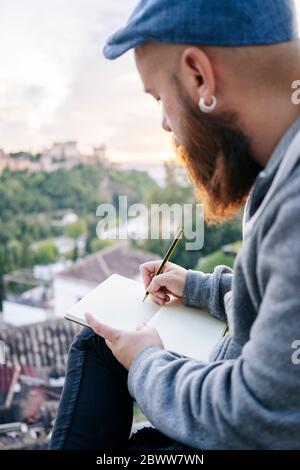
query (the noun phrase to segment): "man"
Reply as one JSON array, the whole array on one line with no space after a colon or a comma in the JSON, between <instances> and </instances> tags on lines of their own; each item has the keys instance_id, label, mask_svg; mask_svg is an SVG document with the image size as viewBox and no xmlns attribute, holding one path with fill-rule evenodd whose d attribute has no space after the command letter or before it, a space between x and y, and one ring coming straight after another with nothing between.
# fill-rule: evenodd
<instances>
[{"instance_id":1,"label":"man","mask_svg":"<svg viewBox=\"0 0 300 470\"><path fill-rule=\"evenodd\" d=\"M166 350L156 330L144 325L131 333L115 330L87 315L88 323L98 336L88 329L79 335L71 349L66 383L51 448L71 448L77 446L104 446L116 437L118 444L125 446L129 435L132 403L129 399L134 398L146 416L160 433L170 439L169 448L226 449L300 449L300 381L299 366L293 359L294 346L300 335L300 193L300 109L291 102L292 82L300 77L300 52L293 3L287 0L267 0L263 2L252 0L143 0L137 6L127 25L109 39L104 51L107 58L114 59L134 47L137 67L146 91L163 104L163 129L174 134L178 151L186 163L205 206L207 220L215 221L227 220L247 201L244 218L244 242L233 271L223 266L217 267L212 275L187 270L170 263L162 275L153 277L158 264L152 261L141 267L144 281L154 300L163 305L173 293L188 306L207 308L211 314L228 322L230 332L213 351L209 363L202 363ZM109 424L105 424L105 409L112 416ZM118 421L116 409L122 406L123 416ZM105 386L114 397L104 397ZM118 383L123 393L117 396ZM75 366L75 356L81 364Z\"/></svg>"}]
</instances>

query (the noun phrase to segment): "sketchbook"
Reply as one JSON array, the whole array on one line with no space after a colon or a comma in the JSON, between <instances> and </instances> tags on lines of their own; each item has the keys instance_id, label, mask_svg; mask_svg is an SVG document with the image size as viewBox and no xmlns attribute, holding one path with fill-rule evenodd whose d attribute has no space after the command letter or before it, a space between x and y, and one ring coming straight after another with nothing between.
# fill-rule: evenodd
<instances>
[{"instance_id":1,"label":"sketchbook","mask_svg":"<svg viewBox=\"0 0 300 470\"><path fill-rule=\"evenodd\" d=\"M184 306L180 301L174 299L164 306L159 306L148 297L146 301L142 302L145 293L145 289L142 283L119 275L114 274L100 284L66 312L65 318L87 327L84 314L88 312L94 315L98 320L115 328L131 331L136 329L141 323L145 323L157 329L165 348L170 351L198 360L207 362L212 349L223 336L226 327L225 323L212 317L207 311Z\"/></svg>"}]
</instances>

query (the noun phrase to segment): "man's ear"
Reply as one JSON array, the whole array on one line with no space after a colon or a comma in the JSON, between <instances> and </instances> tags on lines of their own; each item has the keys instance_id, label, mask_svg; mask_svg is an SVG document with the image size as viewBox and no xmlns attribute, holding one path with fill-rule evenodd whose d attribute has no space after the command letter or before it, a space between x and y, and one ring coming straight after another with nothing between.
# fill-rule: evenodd
<instances>
[{"instance_id":1,"label":"man's ear","mask_svg":"<svg viewBox=\"0 0 300 470\"><path fill-rule=\"evenodd\" d=\"M191 46L186 48L182 53L180 66L181 72L181 79L185 86L186 90L194 101L198 103L201 97L204 97L206 102L210 103L213 95L215 95L216 87L216 79L211 60L205 52L200 48Z\"/></svg>"}]
</instances>

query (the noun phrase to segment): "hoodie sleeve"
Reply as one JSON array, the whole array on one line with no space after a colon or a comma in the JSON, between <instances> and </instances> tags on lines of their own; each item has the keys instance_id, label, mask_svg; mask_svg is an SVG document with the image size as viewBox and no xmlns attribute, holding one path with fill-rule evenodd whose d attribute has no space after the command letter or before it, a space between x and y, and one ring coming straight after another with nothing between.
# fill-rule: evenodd
<instances>
[{"instance_id":1,"label":"hoodie sleeve","mask_svg":"<svg viewBox=\"0 0 300 470\"><path fill-rule=\"evenodd\" d=\"M225 266L217 266L212 274L205 274L201 272L190 270L188 272L184 290L183 301L184 305L192 307L209 309L208 310L212 315L219 319L226 321L226 315L224 299L225 295L231 290L232 278L232 270Z\"/></svg>"},{"instance_id":2,"label":"hoodie sleeve","mask_svg":"<svg viewBox=\"0 0 300 470\"><path fill-rule=\"evenodd\" d=\"M168 436L191 447L199 449L300 449L300 421L299 417L300 403L300 366L293 348L299 339L300 323L300 305L299 284L300 248L299 244L300 224L300 205L281 204L275 219L262 239L256 268L262 288L262 300L250 332L250 337L238 358L208 363L193 360L165 350L158 346L148 346L139 352L129 370L128 383L130 393L135 398L141 409L155 427ZM230 336L227 341L233 341Z\"/></svg>"}]
</instances>

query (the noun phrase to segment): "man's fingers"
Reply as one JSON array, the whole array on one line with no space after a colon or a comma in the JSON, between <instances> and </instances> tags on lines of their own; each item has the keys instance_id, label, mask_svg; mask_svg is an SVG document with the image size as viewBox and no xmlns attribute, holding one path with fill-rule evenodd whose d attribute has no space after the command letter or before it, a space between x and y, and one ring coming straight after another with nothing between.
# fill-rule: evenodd
<instances>
[{"instance_id":1,"label":"man's fingers","mask_svg":"<svg viewBox=\"0 0 300 470\"><path fill-rule=\"evenodd\" d=\"M163 290L159 290L156 292L152 294L154 295L158 298L162 300L165 300L166 296L166 294L163 289L164 288L160 288Z\"/></svg>"},{"instance_id":2,"label":"man's fingers","mask_svg":"<svg viewBox=\"0 0 300 470\"><path fill-rule=\"evenodd\" d=\"M100 336L111 342L114 342L119 336L119 330L117 330L96 320L94 316L86 312L85 317L87 322L90 327Z\"/></svg>"},{"instance_id":3,"label":"man's fingers","mask_svg":"<svg viewBox=\"0 0 300 470\"><path fill-rule=\"evenodd\" d=\"M141 265L140 266L140 270L145 288L147 288L148 287L159 268L161 266L162 260L157 260L153 261L147 262ZM167 272L171 265L170 263L167 263L164 269L164 272Z\"/></svg>"},{"instance_id":4,"label":"man's fingers","mask_svg":"<svg viewBox=\"0 0 300 470\"><path fill-rule=\"evenodd\" d=\"M162 263L162 260L154 260L156 261L151 261L144 263L140 265L140 270L142 271L146 271L150 274L154 274Z\"/></svg>"},{"instance_id":5,"label":"man's fingers","mask_svg":"<svg viewBox=\"0 0 300 470\"><path fill-rule=\"evenodd\" d=\"M146 288L150 285L153 275L149 274L146 272L142 272L142 278L145 289Z\"/></svg>"},{"instance_id":6,"label":"man's fingers","mask_svg":"<svg viewBox=\"0 0 300 470\"><path fill-rule=\"evenodd\" d=\"M170 298L171 297L167 296L164 298L163 299L158 297L156 294L150 294L150 296L151 300L161 306L164 306L165 304L165 303L169 302Z\"/></svg>"},{"instance_id":7,"label":"man's fingers","mask_svg":"<svg viewBox=\"0 0 300 470\"><path fill-rule=\"evenodd\" d=\"M145 263L140 266L140 270L145 288L147 288L156 272L158 268L159 267L155 265L158 263L154 262L149 262Z\"/></svg>"},{"instance_id":8,"label":"man's fingers","mask_svg":"<svg viewBox=\"0 0 300 470\"><path fill-rule=\"evenodd\" d=\"M150 294L150 297L153 302L159 305L162 305L163 303L163 301L154 295Z\"/></svg>"},{"instance_id":9,"label":"man's fingers","mask_svg":"<svg viewBox=\"0 0 300 470\"><path fill-rule=\"evenodd\" d=\"M166 287L166 285L171 278L169 273L163 273L154 277L153 278L150 284L147 289L150 293L154 294L158 292L162 287Z\"/></svg>"}]
</instances>

